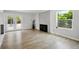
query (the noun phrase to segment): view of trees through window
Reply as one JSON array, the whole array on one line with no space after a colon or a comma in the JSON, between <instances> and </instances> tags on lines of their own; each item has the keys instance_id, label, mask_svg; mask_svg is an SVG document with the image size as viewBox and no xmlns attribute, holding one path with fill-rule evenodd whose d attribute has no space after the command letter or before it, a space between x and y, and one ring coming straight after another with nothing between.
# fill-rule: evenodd
<instances>
[{"instance_id":1,"label":"view of trees through window","mask_svg":"<svg viewBox=\"0 0 79 59\"><path fill-rule=\"evenodd\" d=\"M13 24L13 17L9 16L8 17L8 24Z\"/></svg>"},{"instance_id":2,"label":"view of trees through window","mask_svg":"<svg viewBox=\"0 0 79 59\"><path fill-rule=\"evenodd\" d=\"M58 23L58 27L68 28L72 28L72 24L73 14L71 10L67 11L59 11L57 15Z\"/></svg>"},{"instance_id":3,"label":"view of trees through window","mask_svg":"<svg viewBox=\"0 0 79 59\"><path fill-rule=\"evenodd\" d=\"M20 16L16 16L16 20L17 24L21 23L21 19Z\"/></svg>"},{"instance_id":4,"label":"view of trees through window","mask_svg":"<svg viewBox=\"0 0 79 59\"><path fill-rule=\"evenodd\" d=\"M8 16L8 24L13 24L13 17L12 16ZM16 20L17 24L21 23L21 19L20 16L16 16Z\"/></svg>"}]
</instances>

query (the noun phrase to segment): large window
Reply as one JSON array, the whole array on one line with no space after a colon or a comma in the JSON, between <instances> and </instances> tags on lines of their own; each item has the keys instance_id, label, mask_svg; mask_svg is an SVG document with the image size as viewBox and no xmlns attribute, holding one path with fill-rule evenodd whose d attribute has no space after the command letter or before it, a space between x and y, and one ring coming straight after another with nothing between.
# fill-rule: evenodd
<instances>
[{"instance_id":1,"label":"large window","mask_svg":"<svg viewBox=\"0 0 79 59\"><path fill-rule=\"evenodd\" d=\"M57 14L57 27L68 28L72 28L72 24L73 14L74 13L70 10L66 11L58 11Z\"/></svg>"}]
</instances>

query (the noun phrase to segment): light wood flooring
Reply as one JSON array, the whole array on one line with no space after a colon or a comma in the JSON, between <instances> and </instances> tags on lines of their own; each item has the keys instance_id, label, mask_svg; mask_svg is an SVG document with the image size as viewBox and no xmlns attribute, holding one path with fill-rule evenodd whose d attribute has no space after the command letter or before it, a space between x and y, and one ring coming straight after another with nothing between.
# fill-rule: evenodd
<instances>
[{"instance_id":1,"label":"light wood flooring","mask_svg":"<svg viewBox=\"0 0 79 59\"><path fill-rule=\"evenodd\" d=\"M5 36L4 37L3 42L1 46L1 49L78 49L79 47L79 42L69 39L62 37L61 37L57 35L52 34L43 32L36 30L21 30L23 31L19 31L7 32Z\"/></svg>"}]
</instances>

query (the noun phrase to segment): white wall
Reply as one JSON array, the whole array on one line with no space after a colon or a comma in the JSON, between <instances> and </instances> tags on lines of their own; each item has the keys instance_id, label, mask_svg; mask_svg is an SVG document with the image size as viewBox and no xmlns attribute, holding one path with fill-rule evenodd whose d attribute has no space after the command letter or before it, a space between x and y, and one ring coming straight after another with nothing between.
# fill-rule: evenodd
<instances>
[{"instance_id":1,"label":"white wall","mask_svg":"<svg viewBox=\"0 0 79 59\"><path fill-rule=\"evenodd\" d=\"M73 18L72 25L72 29L67 30L69 29L56 28L56 10L52 10L54 11L50 11L50 32L52 33L56 33L61 35L64 36L68 37L73 38L76 40L79 40L79 11L78 10L74 10L73 13Z\"/></svg>"},{"instance_id":2,"label":"white wall","mask_svg":"<svg viewBox=\"0 0 79 59\"><path fill-rule=\"evenodd\" d=\"M35 23L35 29L39 30L39 13L36 13L34 17Z\"/></svg>"},{"instance_id":3,"label":"white wall","mask_svg":"<svg viewBox=\"0 0 79 59\"><path fill-rule=\"evenodd\" d=\"M45 11L47 12L40 13L39 16L39 24L44 24L48 25L48 32L50 32L50 11Z\"/></svg>"},{"instance_id":4,"label":"white wall","mask_svg":"<svg viewBox=\"0 0 79 59\"><path fill-rule=\"evenodd\" d=\"M3 19L3 15L0 11L0 24L3 24L4 20Z\"/></svg>"},{"instance_id":5,"label":"white wall","mask_svg":"<svg viewBox=\"0 0 79 59\"><path fill-rule=\"evenodd\" d=\"M32 14L24 14L26 15L22 15L24 16L23 21L23 29L32 29L32 22L34 18L34 15Z\"/></svg>"}]
</instances>

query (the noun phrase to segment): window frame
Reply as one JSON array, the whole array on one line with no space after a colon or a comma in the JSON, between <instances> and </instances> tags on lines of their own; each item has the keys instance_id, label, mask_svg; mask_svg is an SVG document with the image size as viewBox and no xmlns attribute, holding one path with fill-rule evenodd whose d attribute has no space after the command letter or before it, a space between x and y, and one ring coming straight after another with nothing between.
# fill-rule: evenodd
<instances>
[{"instance_id":1,"label":"window frame","mask_svg":"<svg viewBox=\"0 0 79 59\"><path fill-rule=\"evenodd\" d=\"M73 22L74 16L74 12L71 10L73 14L72 17L71 22L72 20L72 26L71 24L72 28L63 27L59 27L58 24L58 13L61 11L70 11L68 10L58 10L60 11L56 11L56 28L62 29L66 29L69 30L73 29Z\"/></svg>"}]
</instances>

